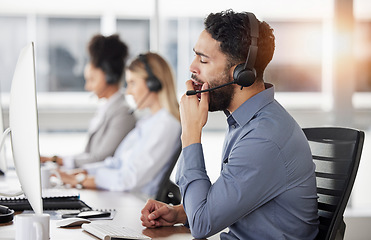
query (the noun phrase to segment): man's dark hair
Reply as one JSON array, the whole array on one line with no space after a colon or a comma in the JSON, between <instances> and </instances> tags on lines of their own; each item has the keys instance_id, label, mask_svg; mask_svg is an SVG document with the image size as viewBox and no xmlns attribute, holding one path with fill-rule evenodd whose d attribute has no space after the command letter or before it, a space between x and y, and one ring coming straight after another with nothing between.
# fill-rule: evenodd
<instances>
[{"instance_id":1,"label":"man's dark hair","mask_svg":"<svg viewBox=\"0 0 371 240\"><path fill-rule=\"evenodd\" d=\"M107 37L100 34L93 36L88 45L88 49L90 57L90 61L95 67L100 68L106 73L108 73L118 77L118 78L122 76L128 55L128 48L126 44L120 40L119 35L115 34Z\"/></svg>"},{"instance_id":2,"label":"man's dark hair","mask_svg":"<svg viewBox=\"0 0 371 240\"><path fill-rule=\"evenodd\" d=\"M247 13L246 12L236 13L232 10L228 10L217 13L212 13L208 15L204 22L205 29L212 37L214 39L220 42L220 51L225 54L230 62L230 67L237 64L245 62L247 57L249 47L251 43L250 29L250 25ZM273 29L265 22L259 22L258 51L254 69L256 70L258 79L262 79L265 68L272 59L275 47L275 38L273 34Z\"/></svg>"}]
</instances>

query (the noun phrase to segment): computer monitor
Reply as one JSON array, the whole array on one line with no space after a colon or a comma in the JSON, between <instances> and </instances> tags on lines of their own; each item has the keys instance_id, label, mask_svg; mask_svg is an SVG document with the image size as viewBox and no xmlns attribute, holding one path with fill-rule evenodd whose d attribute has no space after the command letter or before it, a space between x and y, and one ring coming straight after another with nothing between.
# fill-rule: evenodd
<instances>
[{"instance_id":1,"label":"computer monitor","mask_svg":"<svg viewBox=\"0 0 371 240\"><path fill-rule=\"evenodd\" d=\"M21 50L12 81L11 88L9 106L9 121L10 137L15 169L23 191L27 198L32 208L36 214L42 214L43 210L43 205L41 195L40 159L39 148L39 134L37 109L36 86L34 47L34 43L32 42Z\"/></svg>"}]
</instances>

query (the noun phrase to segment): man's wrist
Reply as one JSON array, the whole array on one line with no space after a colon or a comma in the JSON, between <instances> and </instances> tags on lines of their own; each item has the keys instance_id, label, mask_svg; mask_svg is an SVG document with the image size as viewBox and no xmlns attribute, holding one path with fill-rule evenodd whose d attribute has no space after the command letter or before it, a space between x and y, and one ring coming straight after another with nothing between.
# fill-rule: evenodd
<instances>
[{"instance_id":1,"label":"man's wrist","mask_svg":"<svg viewBox=\"0 0 371 240\"><path fill-rule=\"evenodd\" d=\"M182 133L181 138L182 143L182 147L184 148L192 144L197 143L201 143L201 132L202 131L189 134L191 133Z\"/></svg>"},{"instance_id":2,"label":"man's wrist","mask_svg":"<svg viewBox=\"0 0 371 240\"><path fill-rule=\"evenodd\" d=\"M184 210L184 208L182 204L175 206L174 207L177 213L177 218L179 223L185 224L188 223L187 218L187 216Z\"/></svg>"}]
</instances>

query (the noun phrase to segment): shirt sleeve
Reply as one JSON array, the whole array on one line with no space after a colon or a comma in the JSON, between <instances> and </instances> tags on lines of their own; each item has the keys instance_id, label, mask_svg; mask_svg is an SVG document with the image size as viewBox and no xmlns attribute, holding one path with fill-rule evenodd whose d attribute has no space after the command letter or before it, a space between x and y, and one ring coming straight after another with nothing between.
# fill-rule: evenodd
<instances>
[{"instance_id":1,"label":"shirt sleeve","mask_svg":"<svg viewBox=\"0 0 371 240\"><path fill-rule=\"evenodd\" d=\"M97 162L83 165L82 168L83 169L87 171L89 175L95 175L98 170L105 167L105 162L103 161L99 162Z\"/></svg>"},{"instance_id":2,"label":"shirt sleeve","mask_svg":"<svg viewBox=\"0 0 371 240\"><path fill-rule=\"evenodd\" d=\"M179 161L176 180L180 187L183 198L183 204L186 212L192 235L196 238L203 238L208 237L224 229L272 199L284 190L285 176L286 178L285 169L279 149L273 142L263 139L251 139L247 138L239 140L232 149L227 159L223 160L220 177L212 185L206 173L202 148L202 144L193 144L183 149L181 157Z\"/></svg>"}]
</instances>

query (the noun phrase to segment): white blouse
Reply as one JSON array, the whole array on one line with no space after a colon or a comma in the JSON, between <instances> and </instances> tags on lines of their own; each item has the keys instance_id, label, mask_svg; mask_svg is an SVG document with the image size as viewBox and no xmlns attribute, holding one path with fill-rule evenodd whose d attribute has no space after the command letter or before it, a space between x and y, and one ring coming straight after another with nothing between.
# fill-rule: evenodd
<instances>
[{"instance_id":1,"label":"white blouse","mask_svg":"<svg viewBox=\"0 0 371 240\"><path fill-rule=\"evenodd\" d=\"M95 176L96 187L113 191L136 191L144 193L150 196L154 196L157 192L159 183L163 175L168 168L172 155L180 146L180 139L181 129L180 122L164 108L152 115L145 117L138 121L135 127L120 144L116 150L113 157L108 157L102 162L84 165L90 174Z\"/></svg>"}]
</instances>

